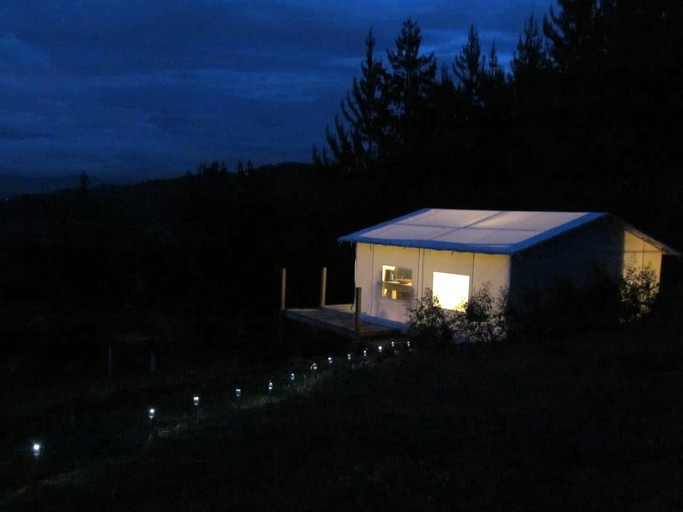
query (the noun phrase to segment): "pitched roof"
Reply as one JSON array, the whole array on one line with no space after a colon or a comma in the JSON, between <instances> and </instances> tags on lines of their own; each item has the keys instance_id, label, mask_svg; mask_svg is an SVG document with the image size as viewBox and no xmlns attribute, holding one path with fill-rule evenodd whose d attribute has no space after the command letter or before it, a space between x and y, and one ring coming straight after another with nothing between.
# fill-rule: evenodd
<instances>
[{"instance_id":1,"label":"pitched roof","mask_svg":"<svg viewBox=\"0 0 683 512\"><path fill-rule=\"evenodd\" d=\"M531 212L476 210L423 209L384 223L380 224L340 237L339 241L456 251L508 255L518 252L607 215L603 213L585 212Z\"/></svg>"}]
</instances>

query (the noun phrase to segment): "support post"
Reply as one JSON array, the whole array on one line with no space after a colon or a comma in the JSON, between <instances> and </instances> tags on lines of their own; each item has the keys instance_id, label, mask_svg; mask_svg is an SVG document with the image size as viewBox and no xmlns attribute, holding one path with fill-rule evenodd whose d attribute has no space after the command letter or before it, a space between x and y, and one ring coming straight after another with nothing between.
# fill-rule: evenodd
<instances>
[{"instance_id":1,"label":"support post","mask_svg":"<svg viewBox=\"0 0 683 512\"><path fill-rule=\"evenodd\" d=\"M157 367L156 360L156 354L154 350L155 349L151 349L150 354L150 359L149 364L150 362L149 368L150 374L154 373L155 372Z\"/></svg>"},{"instance_id":2,"label":"support post","mask_svg":"<svg viewBox=\"0 0 683 512\"><path fill-rule=\"evenodd\" d=\"M280 312L284 312L286 305L286 268L281 268L281 284L280 307Z\"/></svg>"},{"instance_id":3,"label":"support post","mask_svg":"<svg viewBox=\"0 0 683 512\"><path fill-rule=\"evenodd\" d=\"M326 304L326 298L327 276L327 267L322 267L321 274L321 283L320 306L322 309Z\"/></svg>"},{"instance_id":4,"label":"support post","mask_svg":"<svg viewBox=\"0 0 683 512\"><path fill-rule=\"evenodd\" d=\"M282 341L284 332L284 318L286 306L286 268L283 267L281 270L281 283L280 306L278 318L278 335L280 340Z\"/></svg>"},{"instance_id":5,"label":"support post","mask_svg":"<svg viewBox=\"0 0 683 512\"><path fill-rule=\"evenodd\" d=\"M355 333L357 338L360 338L361 330L361 322L362 300L362 287L356 287L355 292L355 305L356 309L355 314Z\"/></svg>"}]
</instances>

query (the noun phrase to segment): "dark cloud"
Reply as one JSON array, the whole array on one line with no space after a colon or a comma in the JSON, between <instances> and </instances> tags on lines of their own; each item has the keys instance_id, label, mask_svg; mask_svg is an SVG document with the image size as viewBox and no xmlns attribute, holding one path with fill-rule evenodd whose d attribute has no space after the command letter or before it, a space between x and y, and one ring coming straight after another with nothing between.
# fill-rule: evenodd
<instances>
[{"instance_id":1,"label":"dark cloud","mask_svg":"<svg viewBox=\"0 0 683 512\"><path fill-rule=\"evenodd\" d=\"M448 64L465 41L467 29L474 22L486 46L495 40L503 61L510 57L524 18L534 11L541 18L551 1L525 0L437 0L429 1L395 0L301 1L291 0L4 0L0 6L0 172L56 172L135 173L190 170L204 160L223 159L232 166L237 159L252 159L257 163L309 159L311 145L322 143L325 126L333 119L340 97L346 92L363 56L365 31L372 25L380 51L391 46L403 20L411 15L423 28L424 46Z\"/></svg>"}]
</instances>

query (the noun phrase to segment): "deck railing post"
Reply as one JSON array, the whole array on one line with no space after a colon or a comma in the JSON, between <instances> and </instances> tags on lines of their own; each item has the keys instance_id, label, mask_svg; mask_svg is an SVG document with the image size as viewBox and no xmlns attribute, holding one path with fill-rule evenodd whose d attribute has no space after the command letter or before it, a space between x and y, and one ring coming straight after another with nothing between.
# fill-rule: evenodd
<instances>
[{"instance_id":1,"label":"deck railing post","mask_svg":"<svg viewBox=\"0 0 683 512\"><path fill-rule=\"evenodd\" d=\"M361 330L361 322L362 300L362 287L356 287L355 292L355 308L356 306L355 315L355 331L356 337L360 338Z\"/></svg>"},{"instance_id":2,"label":"deck railing post","mask_svg":"<svg viewBox=\"0 0 683 512\"><path fill-rule=\"evenodd\" d=\"M281 268L281 283L280 306L280 311L283 312L286 308L286 268Z\"/></svg>"},{"instance_id":3,"label":"deck railing post","mask_svg":"<svg viewBox=\"0 0 683 512\"><path fill-rule=\"evenodd\" d=\"M321 282L320 305L321 308L326 305L326 298L327 276L327 267L322 267L321 274Z\"/></svg>"},{"instance_id":4,"label":"deck railing post","mask_svg":"<svg viewBox=\"0 0 683 512\"><path fill-rule=\"evenodd\" d=\"M280 305L278 323L278 330L279 338L282 339L283 337L284 323L284 318L286 306L286 268L283 267L281 270L281 284Z\"/></svg>"}]
</instances>

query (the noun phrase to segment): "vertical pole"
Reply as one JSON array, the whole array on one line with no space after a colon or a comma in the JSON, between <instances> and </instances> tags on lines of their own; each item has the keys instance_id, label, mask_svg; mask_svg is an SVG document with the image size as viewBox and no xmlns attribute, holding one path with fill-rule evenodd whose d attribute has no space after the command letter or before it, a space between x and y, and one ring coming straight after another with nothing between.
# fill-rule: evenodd
<instances>
[{"instance_id":1,"label":"vertical pole","mask_svg":"<svg viewBox=\"0 0 683 512\"><path fill-rule=\"evenodd\" d=\"M326 297L327 275L327 267L322 267L321 274L321 283L320 306L322 309L326 304Z\"/></svg>"},{"instance_id":2,"label":"vertical pole","mask_svg":"<svg viewBox=\"0 0 683 512\"><path fill-rule=\"evenodd\" d=\"M361 322L362 300L362 287L356 287L355 294L355 304L356 308L355 315L355 333L357 338L359 338L361 333Z\"/></svg>"},{"instance_id":3,"label":"vertical pole","mask_svg":"<svg viewBox=\"0 0 683 512\"><path fill-rule=\"evenodd\" d=\"M281 268L281 284L280 307L280 311L283 312L286 306L286 268Z\"/></svg>"},{"instance_id":4,"label":"vertical pole","mask_svg":"<svg viewBox=\"0 0 683 512\"><path fill-rule=\"evenodd\" d=\"M278 335L280 340L284 339L283 338L284 322L284 317L286 305L286 268L283 267L281 270L281 286L280 303L278 327Z\"/></svg>"},{"instance_id":5,"label":"vertical pole","mask_svg":"<svg viewBox=\"0 0 683 512\"><path fill-rule=\"evenodd\" d=\"M108 343L107 358L107 374L108 378L111 378L113 374L113 350L112 343Z\"/></svg>"}]
</instances>

